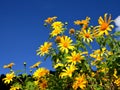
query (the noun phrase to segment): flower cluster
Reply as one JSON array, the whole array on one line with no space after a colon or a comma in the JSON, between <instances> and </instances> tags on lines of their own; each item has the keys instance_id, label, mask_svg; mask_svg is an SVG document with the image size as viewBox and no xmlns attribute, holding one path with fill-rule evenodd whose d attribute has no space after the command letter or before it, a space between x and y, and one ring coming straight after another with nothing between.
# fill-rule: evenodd
<instances>
[{"instance_id":1,"label":"flower cluster","mask_svg":"<svg viewBox=\"0 0 120 90\"><path fill-rule=\"evenodd\" d=\"M75 28L71 27L72 28L66 28L69 24L66 22L57 21L57 17L56 16L47 18L44 22L45 27L46 27L50 28L49 41L43 42L45 43L38 48L37 53L40 57L46 57L44 58L50 57L53 63L52 65L55 70L56 71L52 72L47 69L43 67L38 67L41 63L40 61L31 66L30 68L36 68L36 70L32 75L31 77L28 76L23 74L22 77L15 75L15 74L14 70L7 74L3 81L8 84L12 83L11 89L9 90L17 90L21 89L28 90L119 90L120 88L120 61L119 63L120 57L120 41L116 40L115 38L116 36L120 36L120 32L113 32L114 24L114 20L112 20L111 16L106 13L103 18L101 15L98 19L98 25L90 25L90 17L87 17L83 20L75 20L74 22ZM5 65L4 68L9 68L11 69L14 64L12 63L9 65ZM12 79L16 80L14 84L13 85L14 80ZM24 80L22 79L21 78L24 78Z\"/></svg>"}]
</instances>

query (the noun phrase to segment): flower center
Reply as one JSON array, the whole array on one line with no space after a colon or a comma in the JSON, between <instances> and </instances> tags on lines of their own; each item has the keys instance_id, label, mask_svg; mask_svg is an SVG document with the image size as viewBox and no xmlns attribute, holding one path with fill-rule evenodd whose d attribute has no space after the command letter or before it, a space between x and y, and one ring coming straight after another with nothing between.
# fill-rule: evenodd
<instances>
[{"instance_id":1,"label":"flower center","mask_svg":"<svg viewBox=\"0 0 120 90\"><path fill-rule=\"evenodd\" d=\"M88 34L87 32L85 35L86 38L89 38L90 36L89 32Z\"/></svg>"},{"instance_id":2,"label":"flower center","mask_svg":"<svg viewBox=\"0 0 120 90\"><path fill-rule=\"evenodd\" d=\"M73 61L78 61L79 60L79 56L74 56L73 59Z\"/></svg>"},{"instance_id":3,"label":"flower center","mask_svg":"<svg viewBox=\"0 0 120 90\"><path fill-rule=\"evenodd\" d=\"M47 47L43 47L42 50L42 52L45 52L49 49Z\"/></svg>"},{"instance_id":4,"label":"flower center","mask_svg":"<svg viewBox=\"0 0 120 90\"><path fill-rule=\"evenodd\" d=\"M10 80L12 79L12 76L8 76L7 79Z\"/></svg>"},{"instance_id":5,"label":"flower center","mask_svg":"<svg viewBox=\"0 0 120 90\"><path fill-rule=\"evenodd\" d=\"M107 23L103 23L101 26L101 30L104 30L102 31L107 30L105 29L109 26L108 25Z\"/></svg>"},{"instance_id":6,"label":"flower center","mask_svg":"<svg viewBox=\"0 0 120 90\"><path fill-rule=\"evenodd\" d=\"M68 42L64 42L63 46L66 48L68 47Z\"/></svg>"}]
</instances>

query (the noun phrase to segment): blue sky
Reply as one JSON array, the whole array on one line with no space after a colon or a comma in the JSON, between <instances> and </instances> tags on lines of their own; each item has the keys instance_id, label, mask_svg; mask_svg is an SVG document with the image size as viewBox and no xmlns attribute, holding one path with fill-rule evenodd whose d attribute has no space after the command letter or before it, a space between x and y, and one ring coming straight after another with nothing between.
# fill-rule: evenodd
<instances>
[{"instance_id":1,"label":"blue sky","mask_svg":"<svg viewBox=\"0 0 120 90\"><path fill-rule=\"evenodd\" d=\"M47 17L56 16L58 17L58 20L62 20L64 22L66 21L71 23L75 20L79 19L83 19L87 16L91 17L91 24L93 25L97 25L97 19L102 15L103 17L104 13L107 13L112 14L112 18L114 19L118 16L120 15L120 8L119 3L120 5L120 0L71 0L0 0L0 74L2 73L6 73L10 70L6 69L3 69L3 65L4 65L14 61L15 65L13 68L15 70L19 70L23 69L23 61L27 62L27 67L29 71L29 66L33 64L38 61L43 61L41 66L49 69L52 70L52 67L51 62L49 59L45 62L44 63L43 58L36 55L36 51L40 45L47 41L49 30L43 26L44 21Z\"/></svg>"}]
</instances>

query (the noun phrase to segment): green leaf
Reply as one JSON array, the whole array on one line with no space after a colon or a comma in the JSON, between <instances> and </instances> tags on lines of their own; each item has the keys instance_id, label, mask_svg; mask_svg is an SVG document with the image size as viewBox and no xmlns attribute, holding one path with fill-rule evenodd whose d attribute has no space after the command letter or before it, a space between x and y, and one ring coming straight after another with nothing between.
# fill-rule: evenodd
<instances>
[{"instance_id":1,"label":"green leaf","mask_svg":"<svg viewBox=\"0 0 120 90\"><path fill-rule=\"evenodd\" d=\"M113 34L116 36L120 36L120 31L117 31Z\"/></svg>"}]
</instances>

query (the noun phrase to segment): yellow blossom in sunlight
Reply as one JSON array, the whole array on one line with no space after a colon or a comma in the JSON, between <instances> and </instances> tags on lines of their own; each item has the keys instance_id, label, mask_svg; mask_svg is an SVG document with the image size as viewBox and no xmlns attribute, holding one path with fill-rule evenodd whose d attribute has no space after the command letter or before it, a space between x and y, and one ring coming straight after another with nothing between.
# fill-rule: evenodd
<instances>
[{"instance_id":1,"label":"yellow blossom in sunlight","mask_svg":"<svg viewBox=\"0 0 120 90\"><path fill-rule=\"evenodd\" d=\"M39 78L38 79L48 74L49 74L49 70L48 70L44 68L38 68L33 74L34 79L35 78Z\"/></svg>"},{"instance_id":2,"label":"yellow blossom in sunlight","mask_svg":"<svg viewBox=\"0 0 120 90\"><path fill-rule=\"evenodd\" d=\"M63 52L65 51L65 53L69 53L68 52L69 49L73 50L74 48L74 46L70 43L72 43L72 39L71 41L70 37L66 36L65 37L61 37L60 43L59 43L58 47L60 47L60 51Z\"/></svg>"},{"instance_id":3,"label":"yellow blossom in sunlight","mask_svg":"<svg viewBox=\"0 0 120 90\"><path fill-rule=\"evenodd\" d=\"M106 52L106 48L105 47L100 50L100 49L95 50L92 54L89 55L93 58L94 58L99 61L103 60L103 57L102 57Z\"/></svg>"},{"instance_id":4,"label":"yellow blossom in sunlight","mask_svg":"<svg viewBox=\"0 0 120 90\"><path fill-rule=\"evenodd\" d=\"M84 42L88 42L88 43L93 41L93 36L90 30L91 29L87 30L81 30L80 33L80 37L84 39L83 40Z\"/></svg>"},{"instance_id":5,"label":"yellow blossom in sunlight","mask_svg":"<svg viewBox=\"0 0 120 90\"><path fill-rule=\"evenodd\" d=\"M51 49L52 43L50 42L45 42L43 46L42 44L37 51L37 55L44 56L44 54L48 54L49 52L50 47Z\"/></svg>"},{"instance_id":6,"label":"yellow blossom in sunlight","mask_svg":"<svg viewBox=\"0 0 120 90\"><path fill-rule=\"evenodd\" d=\"M71 62L72 64L76 64L78 61L80 63L82 59L83 61L84 57L84 55L83 57L80 53L76 53L76 51L75 51L71 53L71 56L67 56L66 59L67 57L67 62Z\"/></svg>"},{"instance_id":7,"label":"yellow blossom in sunlight","mask_svg":"<svg viewBox=\"0 0 120 90\"><path fill-rule=\"evenodd\" d=\"M74 79L76 80L74 81L72 86L74 90L77 90L79 88L84 89L86 87L87 81L85 78L85 74L82 74L80 77L80 75Z\"/></svg>"},{"instance_id":8,"label":"yellow blossom in sunlight","mask_svg":"<svg viewBox=\"0 0 120 90\"><path fill-rule=\"evenodd\" d=\"M39 86L40 90L46 90L47 86L48 88L47 80L45 79L41 79L39 83L38 84L38 88Z\"/></svg>"},{"instance_id":9,"label":"yellow blossom in sunlight","mask_svg":"<svg viewBox=\"0 0 120 90\"><path fill-rule=\"evenodd\" d=\"M65 69L64 68L60 74L60 77L63 78L65 76L72 77L72 73L76 70L78 69L74 66L76 65L71 64L70 66L66 66Z\"/></svg>"},{"instance_id":10,"label":"yellow blossom in sunlight","mask_svg":"<svg viewBox=\"0 0 120 90\"><path fill-rule=\"evenodd\" d=\"M53 37L56 36L62 32L63 30L63 28L56 28L49 34Z\"/></svg>"},{"instance_id":11,"label":"yellow blossom in sunlight","mask_svg":"<svg viewBox=\"0 0 120 90\"><path fill-rule=\"evenodd\" d=\"M61 29L62 28L64 24L62 22L58 21L55 22L51 24L53 25L50 25L54 28L52 29L59 29L57 28Z\"/></svg>"},{"instance_id":12,"label":"yellow blossom in sunlight","mask_svg":"<svg viewBox=\"0 0 120 90\"><path fill-rule=\"evenodd\" d=\"M53 17L48 17L45 21L45 23L51 24L54 20L56 20L57 17L55 16Z\"/></svg>"},{"instance_id":13,"label":"yellow blossom in sunlight","mask_svg":"<svg viewBox=\"0 0 120 90\"><path fill-rule=\"evenodd\" d=\"M5 83L9 84L12 80L13 82L13 79L15 76L14 72L10 73L7 73L5 78L2 79L4 82Z\"/></svg>"},{"instance_id":14,"label":"yellow blossom in sunlight","mask_svg":"<svg viewBox=\"0 0 120 90\"><path fill-rule=\"evenodd\" d=\"M86 19L84 20L80 20L82 21L78 20L74 21L74 24L77 25L82 25L82 29L86 29L88 26L90 19L90 17L86 17Z\"/></svg>"},{"instance_id":15,"label":"yellow blossom in sunlight","mask_svg":"<svg viewBox=\"0 0 120 90\"><path fill-rule=\"evenodd\" d=\"M40 61L36 63L33 65L29 67L31 68L35 68L40 67L38 66L42 63Z\"/></svg>"},{"instance_id":16,"label":"yellow blossom in sunlight","mask_svg":"<svg viewBox=\"0 0 120 90\"><path fill-rule=\"evenodd\" d=\"M102 72L105 73L109 72L109 68L105 67L102 67L102 68L98 70L98 72Z\"/></svg>"},{"instance_id":17,"label":"yellow blossom in sunlight","mask_svg":"<svg viewBox=\"0 0 120 90\"><path fill-rule=\"evenodd\" d=\"M120 87L120 76L118 79L114 81L115 84Z\"/></svg>"},{"instance_id":18,"label":"yellow blossom in sunlight","mask_svg":"<svg viewBox=\"0 0 120 90\"><path fill-rule=\"evenodd\" d=\"M108 35L109 35L108 31L112 31L112 30L114 27L115 26L110 23L114 20L111 20L111 14L108 18L107 16L107 12L104 16L104 19L100 16L98 20L99 26L96 27L97 31L98 29L99 35L105 35L103 34Z\"/></svg>"},{"instance_id":19,"label":"yellow blossom in sunlight","mask_svg":"<svg viewBox=\"0 0 120 90\"><path fill-rule=\"evenodd\" d=\"M12 68L12 66L16 64L13 63L9 63L11 64L5 65L4 64L3 68Z\"/></svg>"}]
</instances>

